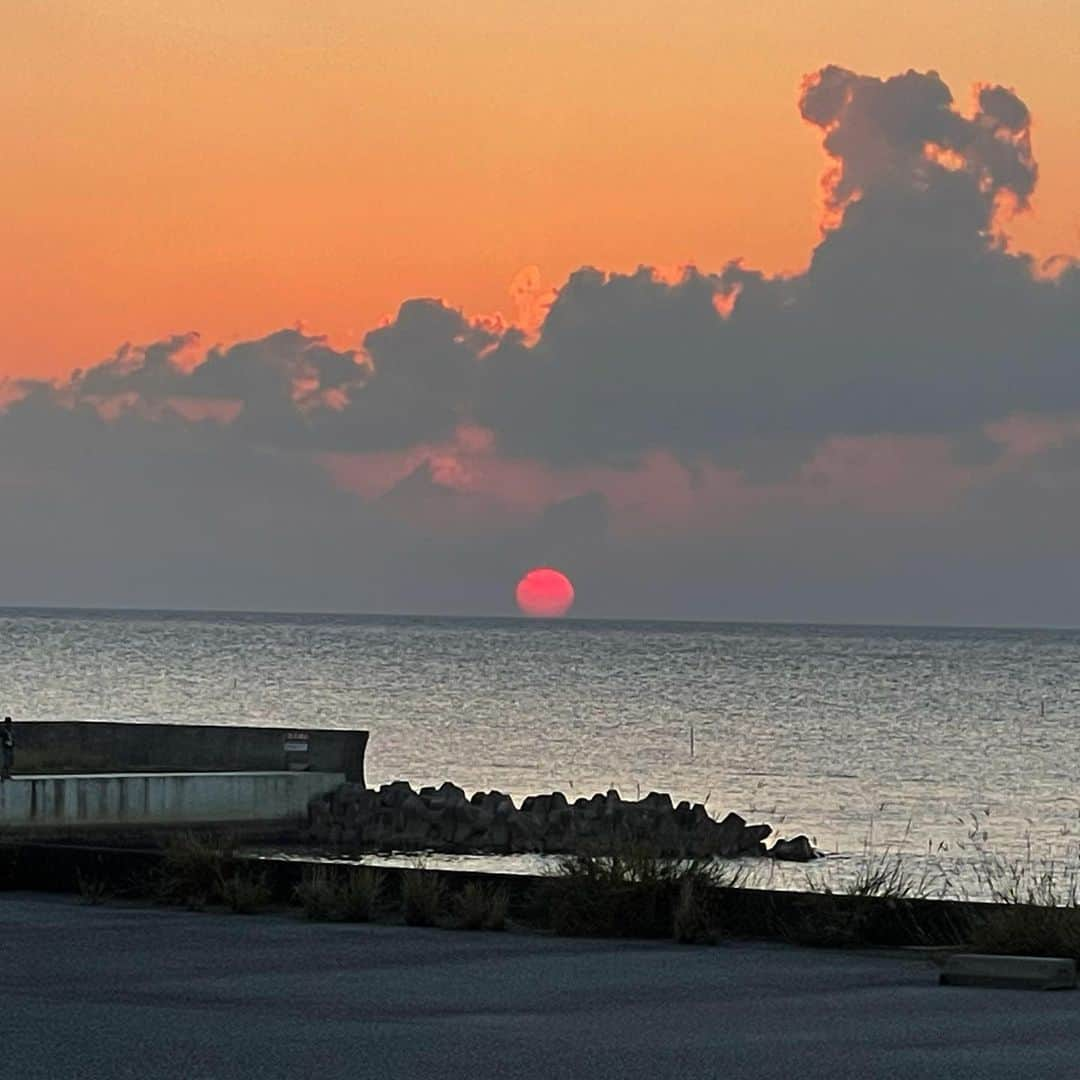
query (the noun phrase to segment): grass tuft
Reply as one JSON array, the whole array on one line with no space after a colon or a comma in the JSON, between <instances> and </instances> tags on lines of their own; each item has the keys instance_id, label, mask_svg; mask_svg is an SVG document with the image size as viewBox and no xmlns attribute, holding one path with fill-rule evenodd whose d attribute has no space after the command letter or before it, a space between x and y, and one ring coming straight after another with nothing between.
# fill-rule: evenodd
<instances>
[{"instance_id":1,"label":"grass tuft","mask_svg":"<svg viewBox=\"0 0 1080 1080\"><path fill-rule=\"evenodd\" d=\"M303 880L294 888L294 896L308 919L315 921L329 921L336 917L338 901L338 890L336 876L328 866L317 866L304 872Z\"/></svg>"},{"instance_id":2,"label":"grass tuft","mask_svg":"<svg viewBox=\"0 0 1080 1080\"><path fill-rule=\"evenodd\" d=\"M884 852L879 855L868 855L861 863L855 878L846 890L849 895L894 900L922 897L925 893L922 884L918 878L907 870L900 855Z\"/></svg>"},{"instance_id":3,"label":"grass tuft","mask_svg":"<svg viewBox=\"0 0 1080 1080\"><path fill-rule=\"evenodd\" d=\"M508 894L504 888L486 885L479 882L468 882L454 900L454 909L458 926L463 929L472 930L501 930L505 929L508 906Z\"/></svg>"},{"instance_id":4,"label":"grass tuft","mask_svg":"<svg viewBox=\"0 0 1080 1080\"><path fill-rule=\"evenodd\" d=\"M681 881L673 912L672 936L676 942L684 944L715 944L717 937L714 913L711 909L701 883L694 876L686 876Z\"/></svg>"},{"instance_id":5,"label":"grass tuft","mask_svg":"<svg viewBox=\"0 0 1080 1080\"><path fill-rule=\"evenodd\" d=\"M1037 956L1052 956L1080 959L1080 885L1075 868L1064 868L1051 861L1039 862L1029 852L1027 858L1009 861L992 858L985 859L981 868L982 879L994 903L973 917L967 937L967 944L976 951Z\"/></svg>"},{"instance_id":6,"label":"grass tuft","mask_svg":"<svg viewBox=\"0 0 1080 1080\"><path fill-rule=\"evenodd\" d=\"M337 921L366 922L375 917L382 902L385 889L385 873L370 867L354 867L343 873L327 866L318 866L306 872L302 881L295 889L294 896L308 918L317 921Z\"/></svg>"},{"instance_id":7,"label":"grass tuft","mask_svg":"<svg viewBox=\"0 0 1080 1080\"><path fill-rule=\"evenodd\" d=\"M339 905L340 917L346 922L367 922L373 919L381 906L385 887L385 872L371 867L353 867L339 884Z\"/></svg>"},{"instance_id":8,"label":"grass tuft","mask_svg":"<svg viewBox=\"0 0 1080 1080\"><path fill-rule=\"evenodd\" d=\"M411 926L437 926L443 908L445 888L441 877L438 873L419 870L410 870L402 873L402 905L404 921Z\"/></svg>"},{"instance_id":9,"label":"grass tuft","mask_svg":"<svg viewBox=\"0 0 1080 1080\"><path fill-rule=\"evenodd\" d=\"M256 874L238 870L228 876L224 876L218 881L217 891L222 900L231 912L238 914L253 914L265 908L271 900L271 893L265 873Z\"/></svg>"},{"instance_id":10,"label":"grass tuft","mask_svg":"<svg viewBox=\"0 0 1080 1080\"><path fill-rule=\"evenodd\" d=\"M94 874L84 874L81 868L76 867L76 882L79 894L80 902L87 905L94 906L101 904L110 894L109 884L105 878Z\"/></svg>"},{"instance_id":11,"label":"grass tuft","mask_svg":"<svg viewBox=\"0 0 1080 1080\"><path fill-rule=\"evenodd\" d=\"M667 937L675 931L675 919L685 887L685 899L679 917L679 933L703 932L690 924L711 920L712 912L706 898L717 889L734 887L740 874L714 860L686 860L656 856L646 849L634 848L608 855L576 855L563 858L555 874L542 883L538 906L546 911L550 929L563 936Z\"/></svg>"},{"instance_id":12,"label":"grass tuft","mask_svg":"<svg viewBox=\"0 0 1080 1080\"><path fill-rule=\"evenodd\" d=\"M170 839L166 845L161 863L154 874L153 891L159 902L183 904L196 911L221 897L221 885L234 858L234 846L230 838L186 832Z\"/></svg>"}]
</instances>

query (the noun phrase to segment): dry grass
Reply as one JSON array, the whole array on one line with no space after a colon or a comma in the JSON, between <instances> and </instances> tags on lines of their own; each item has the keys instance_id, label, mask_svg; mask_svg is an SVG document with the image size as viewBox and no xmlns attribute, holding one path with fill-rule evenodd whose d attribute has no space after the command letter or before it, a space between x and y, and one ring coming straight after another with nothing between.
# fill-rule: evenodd
<instances>
[{"instance_id":1,"label":"dry grass","mask_svg":"<svg viewBox=\"0 0 1080 1080\"><path fill-rule=\"evenodd\" d=\"M344 872L328 866L318 866L306 872L303 880L295 889L294 896L310 920L366 922L374 918L380 909L385 891L385 873L370 867L353 867Z\"/></svg>"},{"instance_id":2,"label":"dry grass","mask_svg":"<svg viewBox=\"0 0 1080 1080\"><path fill-rule=\"evenodd\" d=\"M659 858L649 851L638 848L607 855L574 855L562 860L556 873L542 883L538 907L545 912L550 929L564 936L666 937L673 934L681 897L685 896L677 933L689 934L692 923L709 922L713 914L706 899L718 889L732 887L738 883L739 871L721 865L718 861Z\"/></svg>"},{"instance_id":3,"label":"dry grass","mask_svg":"<svg viewBox=\"0 0 1080 1080\"><path fill-rule=\"evenodd\" d=\"M1034 858L1029 846L1026 856L1014 859L999 858L982 849L973 867L980 886L977 894L989 897L990 903L972 903L954 918L926 920L932 910L913 901L956 898L956 889L946 872L928 868L910 869L912 862L895 853L865 854L854 879L838 888L835 892L869 901L844 911L800 921L796 928L799 941L825 945L857 945L877 942L884 926L891 924L889 932L902 931L907 944L939 945L983 952L1080 958L1080 869ZM811 892L834 894L829 884L807 877ZM876 901L886 901L884 910ZM966 889L959 898L967 900Z\"/></svg>"},{"instance_id":4,"label":"dry grass","mask_svg":"<svg viewBox=\"0 0 1080 1080\"><path fill-rule=\"evenodd\" d=\"M340 912L342 920L352 922L368 922L376 916L381 905L385 889L385 873L370 867L353 867L340 882Z\"/></svg>"},{"instance_id":5,"label":"dry grass","mask_svg":"<svg viewBox=\"0 0 1080 1080\"><path fill-rule=\"evenodd\" d=\"M994 903L1009 905L1030 905L1048 907L1080 907L1080 871L1075 867L1064 867L1050 860L1036 860L1030 850L1024 858L1007 860L986 855L977 867L977 873Z\"/></svg>"},{"instance_id":6,"label":"dry grass","mask_svg":"<svg viewBox=\"0 0 1080 1080\"><path fill-rule=\"evenodd\" d=\"M673 913L672 936L676 942L688 944L714 944L718 938L715 916L711 909L701 884L692 876L686 876L681 882Z\"/></svg>"},{"instance_id":7,"label":"dry grass","mask_svg":"<svg viewBox=\"0 0 1080 1080\"><path fill-rule=\"evenodd\" d=\"M877 855L865 856L853 881L846 890L849 895L887 899L926 899L940 887L936 875L924 867L917 873L909 871L902 856L887 851Z\"/></svg>"},{"instance_id":8,"label":"dry grass","mask_svg":"<svg viewBox=\"0 0 1080 1080\"><path fill-rule=\"evenodd\" d=\"M271 901L271 892L264 873L255 874L248 871L238 870L228 876L221 876L217 886L218 895L231 912L238 914L252 914L264 909Z\"/></svg>"},{"instance_id":9,"label":"dry grass","mask_svg":"<svg viewBox=\"0 0 1080 1080\"><path fill-rule=\"evenodd\" d=\"M235 849L231 838L187 832L170 839L165 848L162 861L151 881L153 895L159 902L183 904L193 909L200 909L221 897L221 886L234 859Z\"/></svg>"},{"instance_id":10,"label":"dry grass","mask_svg":"<svg viewBox=\"0 0 1080 1080\"><path fill-rule=\"evenodd\" d=\"M469 882L454 898L453 905L457 926L462 929L473 930L505 930L509 898L505 888L487 885L479 882Z\"/></svg>"},{"instance_id":11,"label":"dry grass","mask_svg":"<svg viewBox=\"0 0 1080 1080\"><path fill-rule=\"evenodd\" d=\"M1023 859L1005 860L987 856L980 866L981 880L994 902L984 912L974 916L967 937L967 945L980 951L1023 955L1058 956L1080 959L1080 882L1077 868L1035 859L1029 854Z\"/></svg>"},{"instance_id":12,"label":"dry grass","mask_svg":"<svg viewBox=\"0 0 1080 1080\"><path fill-rule=\"evenodd\" d=\"M328 921L335 918L338 893L336 879L330 868L325 866L317 866L304 872L303 880L294 889L294 898L309 919L316 921Z\"/></svg>"},{"instance_id":13,"label":"dry grass","mask_svg":"<svg viewBox=\"0 0 1080 1080\"><path fill-rule=\"evenodd\" d=\"M445 890L442 878L438 873L420 870L410 870L402 873L402 906L404 921L411 926L433 926L438 925L444 906Z\"/></svg>"},{"instance_id":14,"label":"dry grass","mask_svg":"<svg viewBox=\"0 0 1080 1080\"><path fill-rule=\"evenodd\" d=\"M111 893L108 881L104 878L96 874L84 873L81 868L76 868L76 883L81 903L92 906L102 903Z\"/></svg>"}]
</instances>

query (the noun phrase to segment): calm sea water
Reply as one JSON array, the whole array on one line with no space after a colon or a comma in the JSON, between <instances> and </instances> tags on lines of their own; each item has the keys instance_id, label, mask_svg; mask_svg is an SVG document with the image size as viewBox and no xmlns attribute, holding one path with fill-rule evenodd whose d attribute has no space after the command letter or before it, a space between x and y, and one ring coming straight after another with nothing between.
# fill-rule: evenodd
<instances>
[{"instance_id":1,"label":"calm sea water","mask_svg":"<svg viewBox=\"0 0 1080 1080\"><path fill-rule=\"evenodd\" d=\"M994 630L372 617L290 616L0 610L0 707L21 719L111 719L362 727L371 730L367 772L372 785L400 777L421 785L451 779L468 790L498 788L517 797L558 788L572 797L615 786L627 797L655 789L769 822L786 835L806 831L822 849L846 855L897 850L947 866L981 858L1049 857L1076 863L1080 817L1080 631Z\"/></svg>"}]
</instances>

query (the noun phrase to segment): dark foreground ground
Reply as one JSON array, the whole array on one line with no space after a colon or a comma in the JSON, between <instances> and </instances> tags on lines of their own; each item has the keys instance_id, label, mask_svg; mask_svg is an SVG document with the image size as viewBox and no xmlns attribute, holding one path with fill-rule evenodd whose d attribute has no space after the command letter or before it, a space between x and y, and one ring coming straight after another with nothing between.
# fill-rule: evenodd
<instances>
[{"instance_id":1,"label":"dark foreground ground","mask_svg":"<svg viewBox=\"0 0 1080 1080\"><path fill-rule=\"evenodd\" d=\"M818 1077L1019 1077L1076 1075L1080 1059L1080 994L938 988L935 968L922 960L748 943L712 948L303 922L293 917L198 914L170 910L82 906L73 898L3 893L0 906L0 1077L24 1080L83 1078L175 1078L179 1080L402 1077L509 1080L513 1078Z\"/></svg>"}]
</instances>

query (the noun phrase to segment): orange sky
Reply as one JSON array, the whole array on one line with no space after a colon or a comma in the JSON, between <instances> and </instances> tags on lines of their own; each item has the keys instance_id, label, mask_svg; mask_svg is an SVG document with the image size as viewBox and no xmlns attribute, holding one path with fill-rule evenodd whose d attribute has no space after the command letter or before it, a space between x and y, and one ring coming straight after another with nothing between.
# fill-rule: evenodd
<instances>
[{"instance_id":1,"label":"orange sky","mask_svg":"<svg viewBox=\"0 0 1080 1080\"><path fill-rule=\"evenodd\" d=\"M911 0L888 7L859 0L725 2L721 0L577 0L366 3L361 0L39 0L5 5L0 76L7 145L0 177L0 373L61 374L101 359L124 340L145 341L194 328L209 342L258 335L298 321L350 344L407 296L439 295L471 312L513 311L507 287L521 267L536 263L550 285L584 262L611 269L693 262L710 269L737 255L766 270L798 269L815 241L820 147L795 110L800 76L829 61L879 76L913 67L938 69L963 104L977 79L1013 85L1032 109L1041 177L1032 215L1015 226L1016 245L1043 255L1080 250L1080 122L1076 108L1080 6L1073 0L998 0L994 3Z\"/></svg>"}]
</instances>

